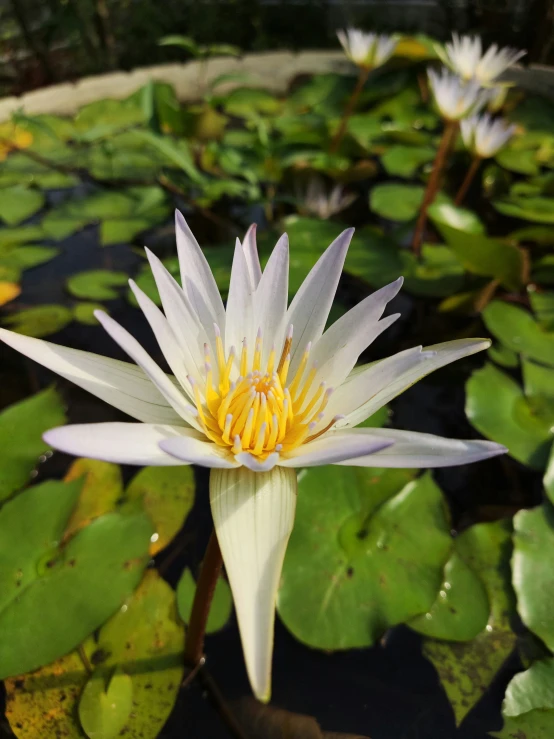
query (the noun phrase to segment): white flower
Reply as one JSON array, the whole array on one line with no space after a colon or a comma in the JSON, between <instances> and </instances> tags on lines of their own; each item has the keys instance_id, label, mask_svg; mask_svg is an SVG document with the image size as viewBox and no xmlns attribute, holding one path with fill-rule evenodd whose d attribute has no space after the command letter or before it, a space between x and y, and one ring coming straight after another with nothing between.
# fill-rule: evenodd
<instances>
[{"instance_id":1,"label":"white flower","mask_svg":"<svg viewBox=\"0 0 554 739\"><path fill-rule=\"evenodd\" d=\"M348 58L356 65L364 68L373 69L382 65L392 56L398 43L398 39L393 36L388 36L383 34L367 33L357 29L349 28L350 29L336 31L338 38Z\"/></svg>"},{"instance_id":2,"label":"white flower","mask_svg":"<svg viewBox=\"0 0 554 739\"><path fill-rule=\"evenodd\" d=\"M506 47L501 49L495 44L491 45L483 55L481 39L477 37L463 36L453 33L452 42L445 45L444 49L437 44L436 48L437 52L444 63L465 80L475 79L483 85L488 85L504 72L523 56L526 52Z\"/></svg>"},{"instance_id":3,"label":"white flower","mask_svg":"<svg viewBox=\"0 0 554 739\"><path fill-rule=\"evenodd\" d=\"M475 79L465 82L456 75L448 72L444 67L439 73L432 69L428 70L429 83L437 106L442 117L450 121L457 121L481 109L491 97L491 91L483 89Z\"/></svg>"},{"instance_id":4,"label":"white flower","mask_svg":"<svg viewBox=\"0 0 554 739\"><path fill-rule=\"evenodd\" d=\"M305 192L297 191L298 198L301 202L301 207L304 211L321 219L327 219L340 212L353 203L357 196L355 193L344 193L344 188L340 185L336 185L329 191L324 182L320 177L312 177L309 182Z\"/></svg>"},{"instance_id":5,"label":"white flower","mask_svg":"<svg viewBox=\"0 0 554 739\"><path fill-rule=\"evenodd\" d=\"M269 698L275 598L286 546L293 525L296 494L296 468L328 464L386 467L437 467L465 464L503 453L506 449L489 441L463 441L392 429L353 428L425 375L457 359L487 348L489 340L465 339L405 350L387 359L354 369L360 353L400 315L381 317L389 301L400 291L401 278L366 298L324 331L353 230L344 231L324 252L287 308L289 254L287 236L280 238L262 274L252 226L241 244L237 239L226 310L203 252L179 212L176 221L182 288L153 253L147 251L164 309L162 313L131 279L130 285L174 375L167 375L127 331L102 311L95 313L104 328L134 363L126 363L0 329L0 337L9 345L139 421L62 426L44 434L48 444L70 454L125 464L146 465L196 464L211 467L210 498L215 527L234 597L248 673L254 692L262 701Z\"/></svg>"},{"instance_id":6,"label":"white flower","mask_svg":"<svg viewBox=\"0 0 554 739\"><path fill-rule=\"evenodd\" d=\"M461 133L465 145L472 153L481 158L489 158L495 156L498 152L507 142L512 136L517 126L508 124L503 119L493 119L488 113L481 116L473 116L467 119L461 121Z\"/></svg>"}]
</instances>

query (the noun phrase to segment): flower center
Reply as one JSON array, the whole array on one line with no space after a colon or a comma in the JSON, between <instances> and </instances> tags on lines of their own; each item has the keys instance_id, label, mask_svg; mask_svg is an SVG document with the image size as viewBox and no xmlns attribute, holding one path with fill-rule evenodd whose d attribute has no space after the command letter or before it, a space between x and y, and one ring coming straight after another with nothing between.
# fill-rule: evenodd
<instances>
[{"instance_id":1,"label":"flower center","mask_svg":"<svg viewBox=\"0 0 554 739\"><path fill-rule=\"evenodd\" d=\"M249 351L245 338L239 358L233 346L226 357L220 333L216 326L216 353L215 372L213 367L209 347L205 344L205 383L203 387L189 376L199 420L207 437L220 446L227 447L234 455L244 451L263 459L273 452L285 453L320 436L334 424L335 418L324 428L319 429L332 389L326 387L324 382L314 389L314 380L317 370L314 366L307 372L310 350L309 344L293 377L289 377L291 357L292 331L291 325L278 362L274 348L262 368L263 346L261 331L257 335L253 352Z\"/></svg>"}]
</instances>

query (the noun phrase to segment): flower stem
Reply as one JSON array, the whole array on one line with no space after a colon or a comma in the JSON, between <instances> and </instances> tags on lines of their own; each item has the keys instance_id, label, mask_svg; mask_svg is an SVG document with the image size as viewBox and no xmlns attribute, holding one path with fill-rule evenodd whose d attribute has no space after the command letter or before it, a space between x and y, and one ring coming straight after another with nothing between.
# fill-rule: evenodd
<instances>
[{"instance_id":1,"label":"flower stem","mask_svg":"<svg viewBox=\"0 0 554 739\"><path fill-rule=\"evenodd\" d=\"M338 129L334 136L329 149L330 153L336 153L345 134L348 122L357 105L360 95L371 70L367 67L360 67L358 79L354 90L346 106Z\"/></svg>"},{"instance_id":2,"label":"flower stem","mask_svg":"<svg viewBox=\"0 0 554 739\"><path fill-rule=\"evenodd\" d=\"M204 641L206 626L215 589L222 565L222 557L215 530L213 530L203 560L198 580L189 623L185 640L185 662L193 668L197 667L203 657Z\"/></svg>"},{"instance_id":3,"label":"flower stem","mask_svg":"<svg viewBox=\"0 0 554 739\"><path fill-rule=\"evenodd\" d=\"M454 121L447 121L445 126L425 192L418 219L416 224L412 241L412 250L418 257L421 250L421 244L427 219L427 212L429 207L435 199L438 190L441 172L442 172L451 143L458 129L458 123Z\"/></svg>"},{"instance_id":4,"label":"flower stem","mask_svg":"<svg viewBox=\"0 0 554 739\"><path fill-rule=\"evenodd\" d=\"M455 199L455 205L459 206L463 201L472 182L479 168L482 159L476 155L473 159L471 164L459 189Z\"/></svg>"}]
</instances>

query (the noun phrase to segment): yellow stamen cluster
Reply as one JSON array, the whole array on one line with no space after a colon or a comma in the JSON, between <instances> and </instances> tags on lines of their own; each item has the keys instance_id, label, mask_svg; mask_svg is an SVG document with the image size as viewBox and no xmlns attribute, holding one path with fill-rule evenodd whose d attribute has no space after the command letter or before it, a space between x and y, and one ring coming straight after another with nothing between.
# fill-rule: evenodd
<instances>
[{"instance_id":1,"label":"yellow stamen cluster","mask_svg":"<svg viewBox=\"0 0 554 739\"><path fill-rule=\"evenodd\" d=\"M250 352L245 338L239 358L233 346L226 357L220 333L216 326L216 372L213 371L209 346L205 344L205 384L203 388L189 376L191 386L199 421L207 437L218 445L229 449L234 454L248 452L262 460L274 452L285 453L318 437L330 428L335 419L326 427L316 432L332 390L321 383L317 389L313 389L316 367L306 372L310 351L308 344L294 377L289 378L292 338L292 325L287 335L278 364L275 349L271 350L266 365L262 369L263 344L262 333L258 331L253 352ZM239 376L231 382L234 370L239 372Z\"/></svg>"}]
</instances>

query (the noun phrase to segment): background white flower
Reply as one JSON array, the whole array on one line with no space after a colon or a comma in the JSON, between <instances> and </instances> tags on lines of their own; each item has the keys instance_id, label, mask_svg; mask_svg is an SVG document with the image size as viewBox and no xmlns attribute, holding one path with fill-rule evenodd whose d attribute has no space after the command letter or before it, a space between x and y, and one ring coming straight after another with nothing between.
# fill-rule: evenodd
<instances>
[{"instance_id":1,"label":"background white flower","mask_svg":"<svg viewBox=\"0 0 554 739\"><path fill-rule=\"evenodd\" d=\"M147 251L163 307L163 313L131 279L130 285L173 374L168 376L126 330L102 311L96 314L102 326L135 363L125 363L0 329L0 337L9 345L130 415L140 423L106 423L63 426L45 433L45 441L66 453L125 464L148 465L196 464L211 467L210 500L215 527L235 602L247 668L255 695L263 700L269 699L275 598L286 546L293 526L296 496L296 468L327 464L418 468L465 464L505 452L505 448L489 441L461 441L394 429L353 428L428 373L453 361L489 347L489 340L467 339L411 349L355 370L358 355L400 315L381 316L402 285L400 279L372 294L324 331L353 231L347 229L323 253L288 308L288 237L280 238L262 274L252 226L242 243L237 239L226 309L203 252L180 213L176 215L177 239L182 285L178 284L155 255Z\"/></svg>"},{"instance_id":2,"label":"background white flower","mask_svg":"<svg viewBox=\"0 0 554 739\"><path fill-rule=\"evenodd\" d=\"M335 185L330 189L321 177L314 176L309 181L307 187L303 190L297 189L297 196L300 202L299 208L310 215L314 215L321 219L327 219L340 212L352 204L357 197L356 193L345 193L344 189L342 185Z\"/></svg>"},{"instance_id":3,"label":"background white flower","mask_svg":"<svg viewBox=\"0 0 554 739\"><path fill-rule=\"evenodd\" d=\"M396 37L383 34L367 33L358 29L350 28L349 29L336 31L338 38L347 56L352 62L358 66L372 69L381 66L393 55L398 43L398 39Z\"/></svg>"},{"instance_id":4,"label":"background white flower","mask_svg":"<svg viewBox=\"0 0 554 739\"><path fill-rule=\"evenodd\" d=\"M472 80L465 82L456 75L442 68L440 73L432 69L428 69L428 76L431 89L435 102L442 117L450 121L457 121L481 109L491 97L492 92L482 88L478 81Z\"/></svg>"},{"instance_id":5,"label":"background white flower","mask_svg":"<svg viewBox=\"0 0 554 739\"><path fill-rule=\"evenodd\" d=\"M517 127L501 119L495 119L486 113L480 116L473 116L461 121L461 133L465 145L472 153L480 158L489 158L495 156L498 152L509 140L513 135Z\"/></svg>"},{"instance_id":6,"label":"background white flower","mask_svg":"<svg viewBox=\"0 0 554 739\"><path fill-rule=\"evenodd\" d=\"M437 52L444 63L465 80L475 79L483 85L488 85L525 55L525 51L513 49L508 47L502 48L493 43L483 55L481 39L477 36L460 36L454 32L452 42L445 44L444 48L438 45L436 47Z\"/></svg>"}]
</instances>

